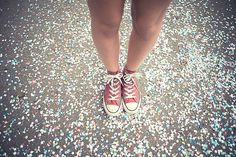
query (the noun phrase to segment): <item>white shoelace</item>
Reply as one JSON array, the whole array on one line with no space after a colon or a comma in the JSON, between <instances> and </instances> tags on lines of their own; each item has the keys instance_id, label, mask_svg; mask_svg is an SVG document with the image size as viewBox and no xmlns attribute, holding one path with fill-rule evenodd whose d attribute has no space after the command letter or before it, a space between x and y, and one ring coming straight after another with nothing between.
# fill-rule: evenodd
<instances>
[{"instance_id":1,"label":"white shoelace","mask_svg":"<svg viewBox=\"0 0 236 157\"><path fill-rule=\"evenodd\" d=\"M136 72L137 73L134 73L130 74L126 73L123 78L124 78L124 80L125 84L129 85L127 86L128 87L123 89L126 91L126 95L125 98L135 98L135 88L132 88L135 86L135 82L134 77L135 77L139 78L140 76L140 74Z\"/></svg>"},{"instance_id":2,"label":"white shoelace","mask_svg":"<svg viewBox=\"0 0 236 157\"><path fill-rule=\"evenodd\" d=\"M109 84L111 90L109 92L111 93L110 98L107 99L112 100L117 100L119 99L117 93L120 91L116 89L119 89L119 87L118 85L115 89L115 87L118 83L119 85L119 81L122 85L122 81L121 79L123 75L122 73L120 73L113 75L107 74L106 79L106 83ZM114 82L115 79L119 80L116 82ZM116 96L113 96L114 95Z\"/></svg>"}]
</instances>

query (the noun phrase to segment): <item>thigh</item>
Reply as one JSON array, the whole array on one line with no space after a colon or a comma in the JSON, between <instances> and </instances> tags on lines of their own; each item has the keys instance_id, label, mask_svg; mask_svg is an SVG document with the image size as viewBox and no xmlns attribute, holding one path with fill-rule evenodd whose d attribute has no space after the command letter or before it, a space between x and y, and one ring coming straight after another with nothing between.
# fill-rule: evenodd
<instances>
[{"instance_id":1,"label":"thigh","mask_svg":"<svg viewBox=\"0 0 236 157\"><path fill-rule=\"evenodd\" d=\"M172 0L132 0L131 9L131 13L133 21L134 22L140 22L144 25L153 24L159 23L161 19L162 20L164 14L171 1Z\"/></svg>"},{"instance_id":2,"label":"thigh","mask_svg":"<svg viewBox=\"0 0 236 157\"><path fill-rule=\"evenodd\" d=\"M111 26L119 24L119 23L121 20L123 12L124 4L125 0L87 0L87 2L89 9L92 22L100 23L102 24L111 25Z\"/></svg>"}]
</instances>

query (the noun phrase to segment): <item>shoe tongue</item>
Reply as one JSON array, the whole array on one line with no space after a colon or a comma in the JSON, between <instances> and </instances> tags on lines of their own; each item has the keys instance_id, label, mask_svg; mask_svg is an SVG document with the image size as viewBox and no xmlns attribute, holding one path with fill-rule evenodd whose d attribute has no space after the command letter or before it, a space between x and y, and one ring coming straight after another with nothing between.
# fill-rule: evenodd
<instances>
[{"instance_id":1,"label":"shoe tongue","mask_svg":"<svg viewBox=\"0 0 236 157\"><path fill-rule=\"evenodd\" d=\"M131 85L135 83L133 81L130 77L130 79L125 81L125 83Z\"/></svg>"},{"instance_id":2,"label":"shoe tongue","mask_svg":"<svg viewBox=\"0 0 236 157\"><path fill-rule=\"evenodd\" d=\"M117 78L114 78L113 82L114 86L117 86L119 81ZM110 83L111 85L111 82Z\"/></svg>"},{"instance_id":3,"label":"shoe tongue","mask_svg":"<svg viewBox=\"0 0 236 157\"><path fill-rule=\"evenodd\" d=\"M124 70L124 74L132 74L136 72L137 71L132 71L125 68ZM127 82L133 84L133 83L132 79L128 80L127 81Z\"/></svg>"},{"instance_id":4,"label":"shoe tongue","mask_svg":"<svg viewBox=\"0 0 236 157\"><path fill-rule=\"evenodd\" d=\"M128 70L125 66L124 70L124 74L132 74L136 72L137 71L134 71ZM138 101L134 98L126 98L126 102L129 103L133 102L137 102ZM135 83L131 80L133 79L131 79L127 81L127 82L130 84L128 85L133 84Z\"/></svg>"}]
</instances>

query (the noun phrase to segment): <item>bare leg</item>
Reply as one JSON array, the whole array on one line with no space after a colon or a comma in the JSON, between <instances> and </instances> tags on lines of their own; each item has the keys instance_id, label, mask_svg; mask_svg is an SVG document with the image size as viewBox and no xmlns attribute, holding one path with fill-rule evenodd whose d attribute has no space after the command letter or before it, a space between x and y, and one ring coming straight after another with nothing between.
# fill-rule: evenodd
<instances>
[{"instance_id":1,"label":"bare leg","mask_svg":"<svg viewBox=\"0 0 236 157\"><path fill-rule=\"evenodd\" d=\"M172 0L132 0L132 5L131 9L133 22L133 29L130 36L128 54L126 65L127 69L134 71L137 71L140 65L144 60L147 55L151 50L155 43L157 38L159 35L165 14L167 8Z\"/></svg>"},{"instance_id":2,"label":"bare leg","mask_svg":"<svg viewBox=\"0 0 236 157\"><path fill-rule=\"evenodd\" d=\"M108 71L115 72L119 70L119 28L123 12L124 2L124 0L87 0L87 3L90 11L91 23L91 28L93 40L97 50L105 66Z\"/></svg>"}]
</instances>

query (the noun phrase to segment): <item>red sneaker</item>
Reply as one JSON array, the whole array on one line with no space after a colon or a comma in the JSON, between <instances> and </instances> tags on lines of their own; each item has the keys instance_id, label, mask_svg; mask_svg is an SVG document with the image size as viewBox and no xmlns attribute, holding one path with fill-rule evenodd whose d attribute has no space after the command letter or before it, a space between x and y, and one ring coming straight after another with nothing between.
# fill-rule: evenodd
<instances>
[{"instance_id":1,"label":"red sneaker","mask_svg":"<svg viewBox=\"0 0 236 157\"><path fill-rule=\"evenodd\" d=\"M115 116L119 115L122 109L122 104L121 106L122 101L121 92L121 88L122 80L121 82L122 74L121 72L117 72L119 73L112 75L114 74L107 74L106 79L106 84L103 96L103 105L105 110L108 115Z\"/></svg>"},{"instance_id":2,"label":"red sneaker","mask_svg":"<svg viewBox=\"0 0 236 157\"><path fill-rule=\"evenodd\" d=\"M126 69L124 69L123 72L123 76L122 80L123 84L122 92L123 100L123 106L125 111L130 114L134 114L135 113L139 110L141 102L141 94L138 87L137 81L138 73L136 72L132 72Z\"/></svg>"}]
</instances>

